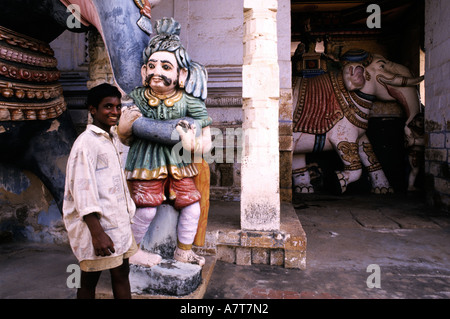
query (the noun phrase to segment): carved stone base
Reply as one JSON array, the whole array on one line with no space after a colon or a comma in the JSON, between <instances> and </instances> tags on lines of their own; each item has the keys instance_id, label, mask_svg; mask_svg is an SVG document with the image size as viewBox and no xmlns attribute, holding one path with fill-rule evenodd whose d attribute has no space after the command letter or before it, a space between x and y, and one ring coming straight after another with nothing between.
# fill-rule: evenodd
<instances>
[{"instance_id":1,"label":"carved stone base","mask_svg":"<svg viewBox=\"0 0 450 319\"><path fill-rule=\"evenodd\" d=\"M144 294L157 295L180 296L184 296L193 292L198 288L202 281L202 267L195 265L176 261L171 259L172 260L164 260L159 264L150 268L136 265L130 265L130 284L132 293L140 295Z\"/></svg>"}]
</instances>

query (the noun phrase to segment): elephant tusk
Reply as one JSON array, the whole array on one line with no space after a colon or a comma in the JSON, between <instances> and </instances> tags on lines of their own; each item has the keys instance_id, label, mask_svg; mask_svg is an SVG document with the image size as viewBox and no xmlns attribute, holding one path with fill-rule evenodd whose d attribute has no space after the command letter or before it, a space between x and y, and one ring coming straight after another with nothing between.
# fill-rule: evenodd
<instances>
[{"instance_id":1,"label":"elephant tusk","mask_svg":"<svg viewBox=\"0 0 450 319\"><path fill-rule=\"evenodd\" d=\"M418 84L424 80L424 76L414 78L406 77L399 75L395 75L391 78L388 78L383 75L377 75L377 78L376 76L378 82L384 85L390 85L400 87L409 87L418 85Z\"/></svg>"}]
</instances>

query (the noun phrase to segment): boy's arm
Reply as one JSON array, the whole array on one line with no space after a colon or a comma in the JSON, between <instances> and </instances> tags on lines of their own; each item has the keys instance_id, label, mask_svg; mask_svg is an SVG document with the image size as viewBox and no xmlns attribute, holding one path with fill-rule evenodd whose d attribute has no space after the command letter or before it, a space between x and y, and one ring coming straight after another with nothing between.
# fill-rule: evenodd
<instances>
[{"instance_id":1,"label":"boy's arm","mask_svg":"<svg viewBox=\"0 0 450 319\"><path fill-rule=\"evenodd\" d=\"M92 243L94 247L95 254L98 256L109 256L115 252L114 244L108 235L104 231L99 221L99 219L96 213L92 213L83 217L83 218L87 225L90 231L92 239Z\"/></svg>"}]
</instances>

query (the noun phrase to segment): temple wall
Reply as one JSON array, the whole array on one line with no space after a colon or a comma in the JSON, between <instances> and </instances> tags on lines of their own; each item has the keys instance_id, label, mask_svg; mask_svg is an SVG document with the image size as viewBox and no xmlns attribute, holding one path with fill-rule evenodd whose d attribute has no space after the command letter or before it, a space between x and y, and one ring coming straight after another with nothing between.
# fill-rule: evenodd
<instances>
[{"instance_id":1,"label":"temple wall","mask_svg":"<svg viewBox=\"0 0 450 319\"><path fill-rule=\"evenodd\" d=\"M440 207L448 211L450 207L450 171L449 167L450 161L450 90L449 85L450 63L450 35L448 31L450 27L450 22L447 18L450 14L450 2L443 0L433 1L427 0L425 14L425 50L426 54L425 69L425 92L426 98L425 121L426 140L425 159L426 188L428 204Z\"/></svg>"}]
</instances>

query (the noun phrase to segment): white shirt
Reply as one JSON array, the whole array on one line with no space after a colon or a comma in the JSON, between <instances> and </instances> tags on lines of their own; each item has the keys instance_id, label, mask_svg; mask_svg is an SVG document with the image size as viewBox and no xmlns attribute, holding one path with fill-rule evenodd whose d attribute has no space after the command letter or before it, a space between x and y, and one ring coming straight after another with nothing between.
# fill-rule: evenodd
<instances>
[{"instance_id":1,"label":"white shirt","mask_svg":"<svg viewBox=\"0 0 450 319\"><path fill-rule=\"evenodd\" d=\"M101 226L114 243L115 253L111 257L123 254L129 249L132 243L131 219L134 215L136 207L130 196L120 158L117 135L112 131L112 136L100 128L92 124L87 126L86 130L78 137L73 146L67 163L65 189L63 208L63 220L68 233L70 244L78 261L105 258L100 256L96 256L92 243L92 237L83 216L93 213L98 213Z\"/></svg>"}]
</instances>

